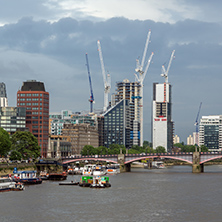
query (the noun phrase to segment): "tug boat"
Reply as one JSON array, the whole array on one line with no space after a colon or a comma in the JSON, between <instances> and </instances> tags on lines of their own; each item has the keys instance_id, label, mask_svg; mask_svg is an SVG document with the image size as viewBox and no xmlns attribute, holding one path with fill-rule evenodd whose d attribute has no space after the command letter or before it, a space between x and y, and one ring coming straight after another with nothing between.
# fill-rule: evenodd
<instances>
[{"instance_id":1,"label":"tug boat","mask_svg":"<svg viewBox=\"0 0 222 222\"><path fill-rule=\"evenodd\" d=\"M40 184L42 183L42 179L36 176L36 171L16 171L16 173L14 173L14 179L13 177L14 182L19 182L24 184L25 185L31 185Z\"/></svg>"},{"instance_id":2,"label":"tug boat","mask_svg":"<svg viewBox=\"0 0 222 222\"><path fill-rule=\"evenodd\" d=\"M79 186L84 187L90 187L90 186L93 182L93 176L82 176L79 183Z\"/></svg>"},{"instance_id":3,"label":"tug boat","mask_svg":"<svg viewBox=\"0 0 222 222\"><path fill-rule=\"evenodd\" d=\"M84 176L80 179L79 186L83 187L98 188L104 188L111 187L111 184L109 182L109 177L105 176Z\"/></svg>"},{"instance_id":4,"label":"tug boat","mask_svg":"<svg viewBox=\"0 0 222 222\"><path fill-rule=\"evenodd\" d=\"M101 177L99 176L95 176L97 177L93 177L93 182L90 186L90 188L104 188L111 187L111 184L109 182L109 177L105 176Z\"/></svg>"}]
</instances>

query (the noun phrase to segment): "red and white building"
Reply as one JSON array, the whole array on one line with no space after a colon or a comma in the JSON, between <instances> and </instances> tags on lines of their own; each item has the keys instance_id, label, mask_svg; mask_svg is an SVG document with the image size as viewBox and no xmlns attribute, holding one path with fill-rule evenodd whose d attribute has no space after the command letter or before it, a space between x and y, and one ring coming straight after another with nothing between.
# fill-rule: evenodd
<instances>
[{"instance_id":1,"label":"red and white building","mask_svg":"<svg viewBox=\"0 0 222 222\"><path fill-rule=\"evenodd\" d=\"M152 138L153 148L155 149L159 146L161 146L165 148L168 152L172 150L173 144L173 132L172 111L171 90L171 85L168 83L158 84L160 83L154 83L153 86L153 115L152 122L153 120Z\"/></svg>"}]
</instances>

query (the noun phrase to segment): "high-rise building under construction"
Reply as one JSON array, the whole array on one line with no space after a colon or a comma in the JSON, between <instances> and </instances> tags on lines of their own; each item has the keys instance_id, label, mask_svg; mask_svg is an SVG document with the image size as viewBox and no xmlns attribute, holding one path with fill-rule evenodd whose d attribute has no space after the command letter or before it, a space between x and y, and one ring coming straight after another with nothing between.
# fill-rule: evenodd
<instances>
[{"instance_id":1,"label":"high-rise building under construction","mask_svg":"<svg viewBox=\"0 0 222 222\"><path fill-rule=\"evenodd\" d=\"M155 149L159 146L165 147L166 151L171 151L171 150L173 146L173 130L172 113L172 109L171 88L171 84L165 82L165 83L160 84L156 83L153 84L153 120L152 118L153 123L152 136L153 148Z\"/></svg>"},{"instance_id":2,"label":"high-rise building under construction","mask_svg":"<svg viewBox=\"0 0 222 222\"><path fill-rule=\"evenodd\" d=\"M127 79L126 79L122 81L124 82L117 82L116 85L116 90L117 92L115 96L115 101L118 102L124 99L129 101L129 120L130 138L130 146L135 145L143 146L140 143L140 98L141 100L140 95L141 86L139 82L131 82Z\"/></svg>"}]
</instances>

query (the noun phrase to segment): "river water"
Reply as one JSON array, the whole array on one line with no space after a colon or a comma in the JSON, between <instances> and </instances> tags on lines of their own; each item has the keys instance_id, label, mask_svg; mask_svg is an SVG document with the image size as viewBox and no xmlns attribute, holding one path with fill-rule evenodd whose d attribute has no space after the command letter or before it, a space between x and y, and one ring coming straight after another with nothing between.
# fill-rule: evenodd
<instances>
[{"instance_id":1,"label":"river water","mask_svg":"<svg viewBox=\"0 0 222 222\"><path fill-rule=\"evenodd\" d=\"M197 222L222 221L222 212L221 208L222 200L222 165L216 166L205 166L204 173L198 174L192 174L192 170L191 166L174 166L163 169L156 169L152 170L137 168L132 168L132 172L110 176L111 188L101 189L97 189L85 188L77 186L59 186L57 181L44 181L39 185L26 186L25 191L17 192L8 192L0 193L0 221L3 222L33 222L82 221L91 221L95 222L100 221L108 222L125 221L134 221L171 222ZM67 181L78 180L81 176L68 176Z\"/></svg>"}]
</instances>

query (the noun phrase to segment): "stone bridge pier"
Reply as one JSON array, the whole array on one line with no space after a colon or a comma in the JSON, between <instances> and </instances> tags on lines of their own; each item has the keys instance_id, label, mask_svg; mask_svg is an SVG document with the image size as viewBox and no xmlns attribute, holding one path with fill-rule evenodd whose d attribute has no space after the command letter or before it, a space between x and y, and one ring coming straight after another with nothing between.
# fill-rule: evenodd
<instances>
[{"instance_id":1,"label":"stone bridge pier","mask_svg":"<svg viewBox=\"0 0 222 222\"><path fill-rule=\"evenodd\" d=\"M130 163L126 164L124 164L125 162L125 155L123 154L118 154L118 164L120 164L120 170L121 174L123 172L130 172L131 170L131 164Z\"/></svg>"},{"instance_id":2,"label":"stone bridge pier","mask_svg":"<svg viewBox=\"0 0 222 222\"><path fill-rule=\"evenodd\" d=\"M204 172L204 164L200 164L200 152L195 152L193 153L193 157L192 172L195 173L199 173Z\"/></svg>"}]
</instances>

